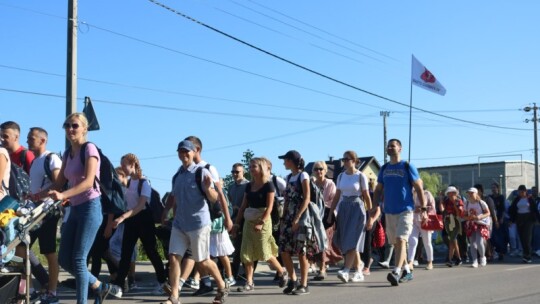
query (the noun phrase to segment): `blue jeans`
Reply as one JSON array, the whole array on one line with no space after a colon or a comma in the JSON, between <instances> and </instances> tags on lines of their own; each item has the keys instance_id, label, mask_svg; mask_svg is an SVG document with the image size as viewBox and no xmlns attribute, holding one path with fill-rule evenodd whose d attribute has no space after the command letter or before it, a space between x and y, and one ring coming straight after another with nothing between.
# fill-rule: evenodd
<instances>
[{"instance_id":1,"label":"blue jeans","mask_svg":"<svg viewBox=\"0 0 540 304\"><path fill-rule=\"evenodd\" d=\"M67 222L63 224L62 229L58 260L61 267L75 277L76 281L76 295L78 304L87 303L88 291L88 286L94 284L98 279L88 271L87 264L87 258L90 250L103 219L100 199L99 197L77 206L72 206Z\"/></svg>"}]
</instances>

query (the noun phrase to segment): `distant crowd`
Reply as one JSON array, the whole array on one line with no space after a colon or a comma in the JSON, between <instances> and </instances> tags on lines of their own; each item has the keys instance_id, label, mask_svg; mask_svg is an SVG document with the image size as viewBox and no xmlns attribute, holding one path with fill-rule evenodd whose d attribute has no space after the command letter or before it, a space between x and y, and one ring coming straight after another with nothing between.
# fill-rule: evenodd
<instances>
[{"instance_id":1,"label":"distant crowd","mask_svg":"<svg viewBox=\"0 0 540 304\"><path fill-rule=\"evenodd\" d=\"M264 261L276 272L273 280L286 295L306 295L310 293L308 275L313 272L311 280L325 281L329 265L339 267L337 278L345 284L366 281L376 258L379 266L391 269L386 277L391 286L398 286L414 279L414 269L423 261L425 270L434 269L433 238L438 232L448 248L445 266L456 267L468 262L474 268L486 266L489 262L504 260L507 255L520 255L524 263L531 263L534 254L533 239L535 224L540 219L537 189L529 194L525 185L519 186L516 197L510 203L503 196L497 183L491 184L491 194L487 196L480 184L467 189L464 198L454 185L435 195L426 190L415 166L401 159L402 144L397 138L389 140L386 148L391 161L381 167L377 180L370 180L358 169L359 161L356 151L345 151L341 159L344 170L334 180L327 178L328 168L324 161L314 161L310 175L305 170L305 161L298 151L292 149L278 157L289 172L285 178L272 174L272 161L264 157L253 157L246 168L242 163L233 163L231 171L234 180L226 189L216 168L202 158L203 145L200 138L192 135L180 140L176 148L179 160L177 172L171 180L171 190L161 199L144 175L138 157L132 153L123 154L120 167L110 169L110 162L96 144L88 141L88 121L82 112L68 115L63 124L70 148L61 156L47 150L48 132L42 127L31 127L27 135L27 149L20 144L21 128L15 121L0 124L1 145L0 150L1 203L14 196L20 203L18 216L34 208L42 208L50 213L36 230L31 232L31 245L38 239L40 252L47 258L48 272L31 251L29 257L39 288L29 290L33 302L45 304L59 303L61 295L57 294L59 267L73 275L72 287L76 289L77 303L87 303L90 292L96 304L104 303L109 295L119 298L137 288L135 264L139 240L155 271L156 284L152 294L163 295L167 304L179 304L182 289L194 289L194 296L214 294L213 303L224 303L236 284L236 292L247 293L255 290L254 274L259 261ZM110 276L106 283L99 279L102 261L106 262ZM61 213L46 208L57 201L63 201ZM58 255L56 242L58 222L62 222ZM19 246L15 254L26 258L25 247ZM157 244L162 244L166 256L160 256ZM244 178L245 170L249 170L250 180ZM293 257L298 258L299 270L293 262ZM29 181L28 189L23 185L26 177Z\"/></svg>"}]
</instances>

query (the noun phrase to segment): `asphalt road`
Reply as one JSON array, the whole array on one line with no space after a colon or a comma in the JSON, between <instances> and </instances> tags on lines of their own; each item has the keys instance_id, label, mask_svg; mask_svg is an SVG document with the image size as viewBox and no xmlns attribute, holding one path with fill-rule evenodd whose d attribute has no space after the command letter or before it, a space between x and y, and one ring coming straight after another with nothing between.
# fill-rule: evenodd
<instances>
[{"instance_id":1,"label":"asphalt road","mask_svg":"<svg viewBox=\"0 0 540 304\"><path fill-rule=\"evenodd\" d=\"M503 262L496 262L477 269L471 268L469 264L451 268L446 267L442 261L436 262L433 270L427 271L420 265L414 272L414 280L396 287L390 286L386 279L389 270L373 267L371 275L363 282L343 284L336 277L337 268L330 268L327 280L320 282L310 282L310 294L302 296L283 295L280 289L272 282L273 274L264 264L259 267L255 280L255 291L248 293L239 293L234 286L226 303L275 304L282 301L288 303L428 303L540 303L540 261L537 257L532 264L522 264L520 258L511 258ZM105 303L158 303L164 300L166 296L151 296L155 280L152 268L149 264L140 263L137 267L139 289L128 293L121 299L109 297ZM181 297L181 303L212 303L213 296L194 297L190 295L192 291L184 288ZM61 288L59 292L61 303L76 303L74 290ZM61 280L67 278L68 274L62 272ZM93 299L89 299L89 303L93 303Z\"/></svg>"}]
</instances>

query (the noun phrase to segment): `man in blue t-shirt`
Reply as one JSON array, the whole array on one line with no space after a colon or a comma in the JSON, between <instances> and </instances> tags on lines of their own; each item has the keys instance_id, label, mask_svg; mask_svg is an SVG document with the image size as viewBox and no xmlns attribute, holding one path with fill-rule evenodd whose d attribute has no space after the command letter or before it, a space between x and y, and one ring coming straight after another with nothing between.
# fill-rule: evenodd
<instances>
[{"instance_id":1,"label":"man in blue t-shirt","mask_svg":"<svg viewBox=\"0 0 540 304\"><path fill-rule=\"evenodd\" d=\"M378 205L384 200L384 209L388 242L394 246L395 269L386 277L393 286L397 286L401 283L407 282L413 279L412 272L406 262L406 249L408 238L412 231L413 223L414 202L412 191L413 186L418 194L421 208L422 220L427 220L427 208L423 188L423 184L415 167L400 158L402 147L401 142L397 139L390 139L387 145L387 152L390 157L390 162L384 165L379 173L374 194L374 205L372 211L372 217ZM401 275L401 270L402 266L404 270L403 275Z\"/></svg>"}]
</instances>

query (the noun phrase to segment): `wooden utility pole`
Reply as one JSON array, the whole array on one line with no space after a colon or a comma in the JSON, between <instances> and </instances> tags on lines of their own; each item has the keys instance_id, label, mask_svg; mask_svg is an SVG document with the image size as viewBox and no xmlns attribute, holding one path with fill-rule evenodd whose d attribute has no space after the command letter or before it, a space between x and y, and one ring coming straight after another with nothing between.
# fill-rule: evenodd
<instances>
[{"instance_id":1,"label":"wooden utility pole","mask_svg":"<svg viewBox=\"0 0 540 304\"><path fill-rule=\"evenodd\" d=\"M67 38L67 60L66 83L66 117L77 111L77 33L78 23L77 0L68 0L68 15ZM66 149L70 146L69 142L66 138Z\"/></svg>"},{"instance_id":2,"label":"wooden utility pole","mask_svg":"<svg viewBox=\"0 0 540 304\"><path fill-rule=\"evenodd\" d=\"M383 117L384 133L384 141L383 145L384 155L383 163L387 163L387 129L386 118L389 117L390 112L388 111L381 111L379 115Z\"/></svg>"}]
</instances>

